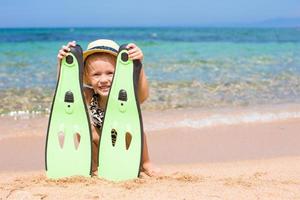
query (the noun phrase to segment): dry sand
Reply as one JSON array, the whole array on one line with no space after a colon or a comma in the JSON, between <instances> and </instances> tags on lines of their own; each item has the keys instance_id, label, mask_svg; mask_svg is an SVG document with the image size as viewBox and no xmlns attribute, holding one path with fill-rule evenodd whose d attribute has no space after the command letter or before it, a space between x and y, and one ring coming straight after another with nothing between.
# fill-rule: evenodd
<instances>
[{"instance_id":1,"label":"dry sand","mask_svg":"<svg viewBox=\"0 0 300 200\"><path fill-rule=\"evenodd\" d=\"M162 167L165 172L165 176L153 177L143 177L135 180L119 183L115 183L96 178L73 177L56 181L47 179L43 171L25 172L12 172L0 173L0 198L5 199L247 199L251 200L256 199L300 199L300 157L287 157L283 158L222 163L198 164L172 165L163 165Z\"/></svg>"}]
</instances>

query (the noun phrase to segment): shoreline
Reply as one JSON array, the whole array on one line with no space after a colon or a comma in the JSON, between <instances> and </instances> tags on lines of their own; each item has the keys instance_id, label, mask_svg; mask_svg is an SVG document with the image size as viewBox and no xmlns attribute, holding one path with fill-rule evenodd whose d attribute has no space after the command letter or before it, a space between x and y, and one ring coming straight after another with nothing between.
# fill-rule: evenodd
<instances>
[{"instance_id":1,"label":"shoreline","mask_svg":"<svg viewBox=\"0 0 300 200\"><path fill-rule=\"evenodd\" d=\"M289 104L267 105L259 105L246 107L218 108L184 108L160 110L142 110L143 123L145 131L157 131L170 128L182 128L186 127L193 128L206 128L225 125L235 125L253 123L264 123L288 120L300 119L300 104L290 103ZM33 114L26 111L15 111L8 114L0 114L1 124L9 124L14 130L16 125L18 128L17 132L21 133L23 128L29 128L33 126L31 121L41 124L40 128L48 125L49 114L37 113ZM5 128L0 126L0 139L6 134L2 132L13 132ZM18 127L19 121L23 124ZM160 119L158 120L152 120L154 119Z\"/></svg>"},{"instance_id":2,"label":"shoreline","mask_svg":"<svg viewBox=\"0 0 300 200\"><path fill-rule=\"evenodd\" d=\"M178 127L146 132L150 157L154 163L165 165L166 164L182 164L195 163L218 162L272 158L290 156L300 156L300 147L298 143L300 136L297 131L300 130L300 119L285 120L265 123L246 123L235 125L229 125L215 126L203 128ZM1 128L1 132L6 129L9 132L14 132L23 126L23 131L16 135L10 133L0 139L0 171L23 170L38 170L44 168L44 157L46 136L47 118L39 118L32 120L21 120L15 128L10 129L11 124L7 123Z\"/></svg>"}]
</instances>

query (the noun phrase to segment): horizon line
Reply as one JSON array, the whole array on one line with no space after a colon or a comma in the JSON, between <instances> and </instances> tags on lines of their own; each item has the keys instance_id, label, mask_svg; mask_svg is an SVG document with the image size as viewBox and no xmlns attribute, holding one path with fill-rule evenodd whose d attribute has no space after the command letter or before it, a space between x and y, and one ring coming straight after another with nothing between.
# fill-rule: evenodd
<instances>
[{"instance_id":1,"label":"horizon line","mask_svg":"<svg viewBox=\"0 0 300 200\"><path fill-rule=\"evenodd\" d=\"M84 29L105 28L154 28L262 28L260 29L269 28L300 28L300 24L298 25L155 25L131 26L82 26L78 25L74 26L67 26L69 25L63 26L23 26L5 27L1 27L0 25L0 29Z\"/></svg>"}]
</instances>

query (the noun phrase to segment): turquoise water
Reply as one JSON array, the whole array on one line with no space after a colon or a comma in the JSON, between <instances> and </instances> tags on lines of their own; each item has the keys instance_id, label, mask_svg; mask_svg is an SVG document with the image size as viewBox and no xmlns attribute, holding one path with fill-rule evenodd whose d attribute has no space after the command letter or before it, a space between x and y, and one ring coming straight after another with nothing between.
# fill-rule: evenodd
<instances>
[{"instance_id":1,"label":"turquoise water","mask_svg":"<svg viewBox=\"0 0 300 200\"><path fill-rule=\"evenodd\" d=\"M300 28L269 29L241 28L99 28L81 29L73 28L71 29L0 29L0 113L4 114L16 111L37 112L48 112L51 102L56 82L56 55L61 46L71 40L75 40L85 49L89 41L101 38L107 38L115 40L119 43L134 42L140 46L145 55L144 66L150 85L150 99L143 105L144 109L155 110L173 108L212 108L240 106L283 104L300 102Z\"/></svg>"}]
</instances>

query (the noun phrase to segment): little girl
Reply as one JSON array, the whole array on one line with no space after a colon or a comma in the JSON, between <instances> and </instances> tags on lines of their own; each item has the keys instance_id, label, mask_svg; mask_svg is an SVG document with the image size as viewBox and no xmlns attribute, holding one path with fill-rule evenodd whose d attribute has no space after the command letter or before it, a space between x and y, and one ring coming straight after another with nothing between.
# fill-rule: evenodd
<instances>
[{"instance_id":1,"label":"little girl","mask_svg":"<svg viewBox=\"0 0 300 200\"><path fill-rule=\"evenodd\" d=\"M101 135L102 124L110 87L111 85L116 63L116 57L118 53L119 45L111 40L100 39L92 42L88 45L87 50L83 52L84 68L84 74L83 79L85 88L84 93L91 120L92 138L92 176L97 176L99 139ZM143 172L150 176L158 175L160 173L160 169L154 166L151 162L149 157L147 143L145 133L143 140L142 164L141 168ZM139 103L143 103L148 98L149 90L147 80L143 69L142 67L140 74L138 86L138 97ZM131 42L127 47L129 50L129 58L132 60L140 60L142 63L143 55L141 49ZM61 60L65 57L70 50L70 47L75 47L77 42L72 41L60 49L57 57L58 59L58 67L60 67Z\"/></svg>"}]
</instances>

